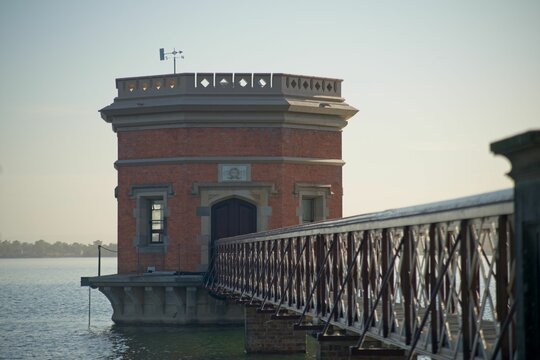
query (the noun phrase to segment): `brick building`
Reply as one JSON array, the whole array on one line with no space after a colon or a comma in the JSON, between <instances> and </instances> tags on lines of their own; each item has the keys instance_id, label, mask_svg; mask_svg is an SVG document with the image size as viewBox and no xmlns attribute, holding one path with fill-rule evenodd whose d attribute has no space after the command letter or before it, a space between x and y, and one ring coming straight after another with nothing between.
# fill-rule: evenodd
<instances>
[{"instance_id":1,"label":"brick building","mask_svg":"<svg viewBox=\"0 0 540 360\"><path fill-rule=\"evenodd\" d=\"M358 110L345 103L341 95L341 80L285 74L184 73L178 74L117 79L118 94L113 103L100 111L103 119L111 124L118 137L118 160L114 163L118 173L118 185L115 192L118 202L118 274L153 271L203 272L209 268L213 241L218 238L332 218L342 217L342 179L341 130Z\"/></svg>"}]
</instances>

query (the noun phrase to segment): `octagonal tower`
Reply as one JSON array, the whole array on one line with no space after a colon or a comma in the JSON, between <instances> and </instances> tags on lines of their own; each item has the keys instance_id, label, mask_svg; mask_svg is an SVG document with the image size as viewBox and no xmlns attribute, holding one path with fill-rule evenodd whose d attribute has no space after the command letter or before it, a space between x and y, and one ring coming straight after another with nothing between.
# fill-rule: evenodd
<instances>
[{"instance_id":1,"label":"octagonal tower","mask_svg":"<svg viewBox=\"0 0 540 360\"><path fill-rule=\"evenodd\" d=\"M118 173L118 185L115 192L118 202L118 274L153 271L205 272L209 267L213 241L218 238L333 218L342 217L342 176L341 131L357 110L346 103L341 96L341 80L290 74L208 73L184 73L177 74L116 79L118 95L112 104L100 110L103 119L111 124L118 137L118 160L114 163Z\"/></svg>"}]
</instances>

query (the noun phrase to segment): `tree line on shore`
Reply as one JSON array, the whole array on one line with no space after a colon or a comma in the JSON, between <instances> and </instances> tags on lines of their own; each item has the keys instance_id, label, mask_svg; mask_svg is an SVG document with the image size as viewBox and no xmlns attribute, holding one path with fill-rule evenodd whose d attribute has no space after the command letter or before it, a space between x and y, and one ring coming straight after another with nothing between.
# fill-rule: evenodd
<instances>
[{"instance_id":1,"label":"tree line on shore","mask_svg":"<svg viewBox=\"0 0 540 360\"><path fill-rule=\"evenodd\" d=\"M108 244L104 244L99 240L94 241L92 244L70 243L58 242L52 243L42 240L35 241L34 243L21 242L17 240L12 241L6 240L0 242L0 258L33 258L56 257L98 257L98 245L102 245L101 257L116 257L117 244L113 243Z\"/></svg>"}]
</instances>

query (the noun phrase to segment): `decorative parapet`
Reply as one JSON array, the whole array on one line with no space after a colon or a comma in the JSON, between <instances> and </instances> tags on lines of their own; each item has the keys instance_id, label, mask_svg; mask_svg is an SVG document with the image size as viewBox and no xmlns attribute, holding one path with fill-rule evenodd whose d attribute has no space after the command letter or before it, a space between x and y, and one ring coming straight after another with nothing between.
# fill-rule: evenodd
<instances>
[{"instance_id":1,"label":"decorative parapet","mask_svg":"<svg viewBox=\"0 0 540 360\"><path fill-rule=\"evenodd\" d=\"M100 110L102 118L113 125L113 131L140 130L144 128L153 128L183 126L244 126L249 123L258 126L283 126L319 130L340 131L347 124L346 120L353 116L358 110L347 104L341 96L341 79L336 79L288 74L252 73L181 73L116 79L118 94L113 103Z\"/></svg>"},{"instance_id":2,"label":"decorative parapet","mask_svg":"<svg viewBox=\"0 0 540 360\"><path fill-rule=\"evenodd\" d=\"M184 73L164 75L116 79L116 85L118 92L118 98L132 98L171 95L198 94L239 94L243 95L254 94L278 94L305 97L312 97L316 96L341 98L341 79L337 79L289 74L251 73Z\"/></svg>"}]
</instances>

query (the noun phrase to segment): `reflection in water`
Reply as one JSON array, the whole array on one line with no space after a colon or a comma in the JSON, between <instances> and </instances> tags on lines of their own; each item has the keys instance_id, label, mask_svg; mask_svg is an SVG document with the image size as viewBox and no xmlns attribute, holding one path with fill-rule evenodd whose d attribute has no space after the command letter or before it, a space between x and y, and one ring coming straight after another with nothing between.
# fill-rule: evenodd
<instances>
[{"instance_id":1,"label":"reflection in water","mask_svg":"<svg viewBox=\"0 0 540 360\"><path fill-rule=\"evenodd\" d=\"M243 328L235 327L184 327L180 328L164 327L128 327L112 326L110 337L114 344L113 351L115 355L124 359L160 359L164 358L187 359L237 359L244 356L243 349Z\"/></svg>"},{"instance_id":2,"label":"reflection in water","mask_svg":"<svg viewBox=\"0 0 540 360\"><path fill-rule=\"evenodd\" d=\"M93 334L108 343L100 349L107 353L106 358L121 359L184 359L194 360L231 359L272 360L276 359L296 360L313 359L315 355L314 349L310 349L309 354L290 354L286 355L268 354L245 354L243 348L244 327L234 326L174 327L142 327L113 325L106 331ZM97 350L96 357L106 355Z\"/></svg>"}]
</instances>

